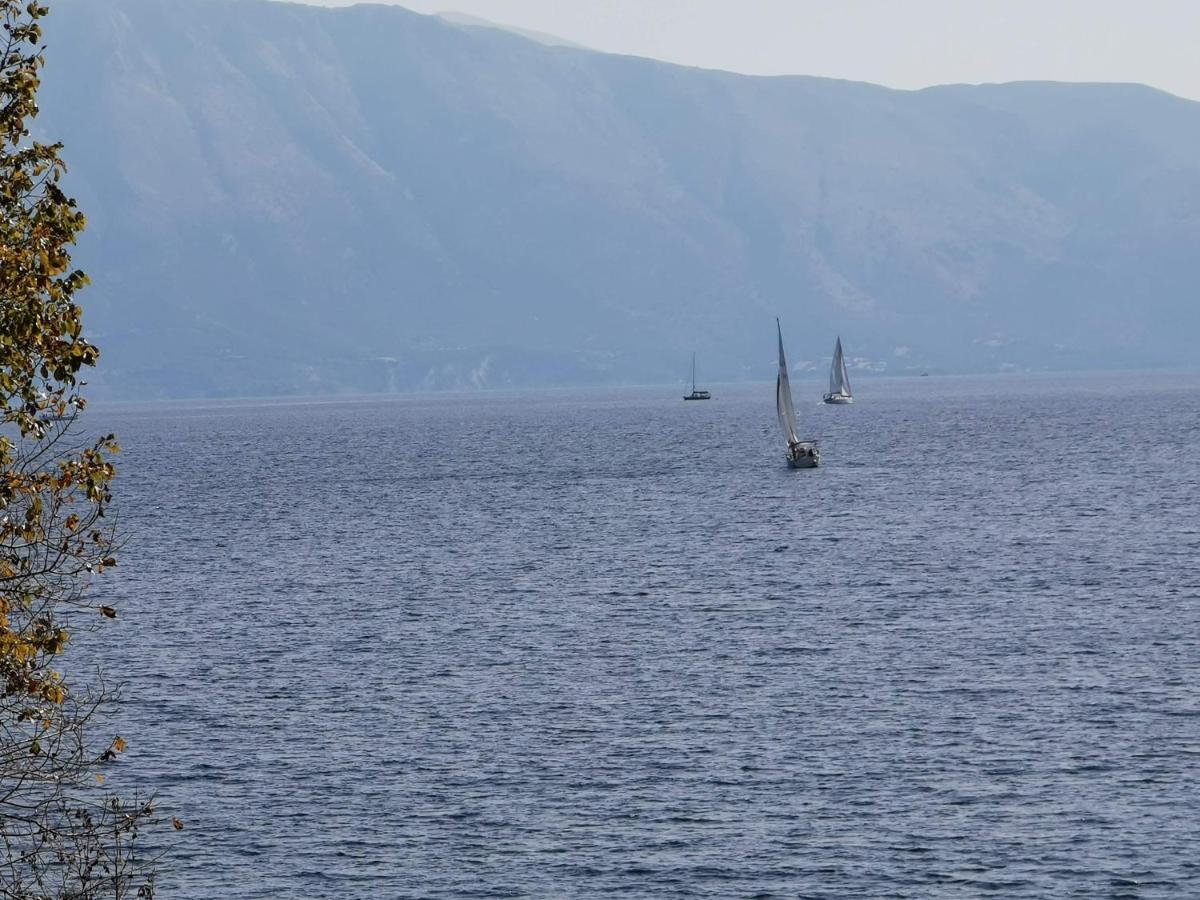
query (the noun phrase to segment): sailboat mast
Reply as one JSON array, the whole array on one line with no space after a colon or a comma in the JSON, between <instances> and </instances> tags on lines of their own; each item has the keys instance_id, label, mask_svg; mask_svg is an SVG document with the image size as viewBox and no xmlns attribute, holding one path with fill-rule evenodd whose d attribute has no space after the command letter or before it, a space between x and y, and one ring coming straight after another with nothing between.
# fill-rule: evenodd
<instances>
[{"instance_id":1,"label":"sailboat mast","mask_svg":"<svg viewBox=\"0 0 1200 900\"><path fill-rule=\"evenodd\" d=\"M696 390L695 371L695 367L696 355L693 351L692 370L692 390L694 394Z\"/></svg>"}]
</instances>

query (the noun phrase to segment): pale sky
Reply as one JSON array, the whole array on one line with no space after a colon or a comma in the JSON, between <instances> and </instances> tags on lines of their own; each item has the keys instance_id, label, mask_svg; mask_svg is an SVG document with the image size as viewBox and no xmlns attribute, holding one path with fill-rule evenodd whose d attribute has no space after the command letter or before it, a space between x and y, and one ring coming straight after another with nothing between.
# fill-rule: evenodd
<instances>
[{"instance_id":1,"label":"pale sky","mask_svg":"<svg viewBox=\"0 0 1200 900\"><path fill-rule=\"evenodd\" d=\"M403 0L398 4L419 12L458 11L507 24L550 33L605 51L646 56L685 64L759 74L809 74L873 82L903 89L952 82L992 82L1018 80L1129 81L1145 83L1200 101L1200 0ZM347 6L354 0L319 0L325 5Z\"/></svg>"}]
</instances>

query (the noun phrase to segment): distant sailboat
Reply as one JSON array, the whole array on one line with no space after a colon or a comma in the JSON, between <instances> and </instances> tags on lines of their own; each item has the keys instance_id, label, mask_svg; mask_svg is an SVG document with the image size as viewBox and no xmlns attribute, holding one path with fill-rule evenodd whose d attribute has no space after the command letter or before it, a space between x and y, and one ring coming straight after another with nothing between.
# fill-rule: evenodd
<instances>
[{"instance_id":1,"label":"distant sailboat","mask_svg":"<svg viewBox=\"0 0 1200 900\"><path fill-rule=\"evenodd\" d=\"M849 404L853 402L841 341L839 336L836 342L830 373L830 389L823 399L826 404Z\"/></svg>"},{"instance_id":2,"label":"distant sailboat","mask_svg":"<svg viewBox=\"0 0 1200 900\"><path fill-rule=\"evenodd\" d=\"M815 441L802 440L797 436L795 412L790 390L790 383L779 321L777 318L778 352L778 367L776 397L778 418L787 442L787 463L790 468L816 468L820 462L820 453Z\"/></svg>"},{"instance_id":3,"label":"distant sailboat","mask_svg":"<svg viewBox=\"0 0 1200 900\"><path fill-rule=\"evenodd\" d=\"M711 398L709 392L705 390L697 390L695 378L695 353L693 353L692 366L692 390L690 394L683 397L684 400L707 400Z\"/></svg>"}]
</instances>

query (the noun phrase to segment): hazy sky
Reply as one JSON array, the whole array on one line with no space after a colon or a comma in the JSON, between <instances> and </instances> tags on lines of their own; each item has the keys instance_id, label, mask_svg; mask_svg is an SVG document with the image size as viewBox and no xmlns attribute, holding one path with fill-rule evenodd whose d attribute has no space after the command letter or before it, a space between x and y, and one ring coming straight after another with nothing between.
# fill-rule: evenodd
<instances>
[{"instance_id":1,"label":"hazy sky","mask_svg":"<svg viewBox=\"0 0 1200 900\"><path fill-rule=\"evenodd\" d=\"M1040 79L1086 81L1137 81L1200 100L1200 0L404 0L399 4L420 12L458 11L525 28L549 32L602 50L648 56L687 64L764 74L797 73L846 78L908 88L938 83ZM347 5L354 0L318 0L326 5Z\"/></svg>"}]
</instances>

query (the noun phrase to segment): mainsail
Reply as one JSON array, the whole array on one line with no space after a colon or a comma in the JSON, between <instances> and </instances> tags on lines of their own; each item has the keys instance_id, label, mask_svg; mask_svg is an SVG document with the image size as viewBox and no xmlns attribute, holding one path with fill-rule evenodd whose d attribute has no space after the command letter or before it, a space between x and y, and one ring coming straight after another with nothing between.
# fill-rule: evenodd
<instances>
[{"instance_id":1,"label":"mainsail","mask_svg":"<svg viewBox=\"0 0 1200 900\"><path fill-rule=\"evenodd\" d=\"M840 336L837 339L830 374L830 386L829 391L830 395L837 395L850 396L851 392Z\"/></svg>"},{"instance_id":2,"label":"mainsail","mask_svg":"<svg viewBox=\"0 0 1200 900\"><path fill-rule=\"evenodd\" d=\"M799 441L796 432L795 412L791 395L789 378L779 322L777 318L778 348L777 404L777 410L779 421L790 446Z\"/></svg>"}]
</instances>

